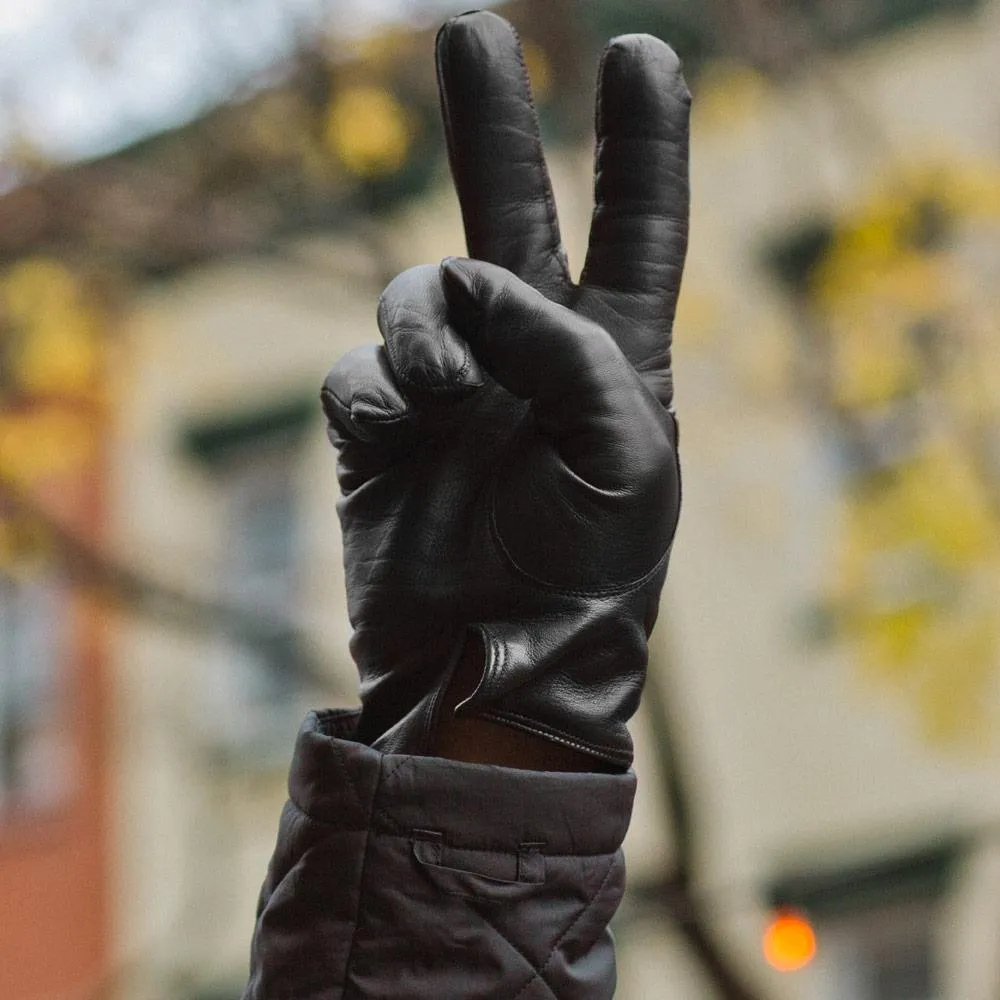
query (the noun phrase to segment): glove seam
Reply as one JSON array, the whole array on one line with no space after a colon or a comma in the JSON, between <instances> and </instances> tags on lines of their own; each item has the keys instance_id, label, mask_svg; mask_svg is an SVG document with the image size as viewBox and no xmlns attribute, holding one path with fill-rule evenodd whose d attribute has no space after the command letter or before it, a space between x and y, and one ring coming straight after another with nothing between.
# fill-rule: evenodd
<instances>
[{"instance_id":1,"label":"glove seam","mask_svg":"<svg viewBox=\"0 0 1000 1000\"><path fill-rule=\"evenodd\" d=\"M543 166L540 172L540 177L544 191L542 197L523 199L520 206L540 205L544 208L550 238L546 247L546 266L555 268L553 277L562 285L571 285L567 258L560 234L553 190L549 173ZM460 172L455 151L452 123L452 109L448 100L448 87L440 87L439 99L446 138L447 155L453 174L457 179ZM439 44L450 29L463 15L459 15L449 20L439 31L435 51L435 60L439 79L451 79L449 70L447 46ZM530 76L525 62L519 33L514 26L507 24L515 40L519 67L526 93L531 94ZM460 206L467 238L470 232L464 206ZM529 100L530 110L537 124L537 108ZM548 274L543 271L543 278L548 278Z\"/></svg>"},{"instance_id":2,"label":"glove seam","mask_svg":"<svg viewBox=\"0 0 1000 1000\"><path fill-rule=\"evenodd\" d=\"M549 250L550 258L557 268L563 281L568 281L567 260L561 239L550 175L542 162L541 177L544 189L543 201L548 223L548 231L551 236ZM526 91L530 95L532 91L530 80L519 33L512 25L512 31L517 42L516 49L519 64ZM537 126L538 112L532 100L531 111ZM538 152L541 158L541 148ZM536 139L539 146L540 142Z\"/></svg>"},{"instance_id":3,"label":"glove seam","mask_svg":"<svg viewBox=\"0 0 1000 1000\"><path fill-rule=\"evenodd\" d=\"M484 711L482 717L507 724L515 728L537 735L541 735L548 739L612 762L617 765L623 764L627 767L631 763L632 755L612 746L591 743L568 735L559 730L514 712Z\"/></svg>"},{"instance_id":4,"label":"glove seam","mask_svg":"<svg viewBox=\"0 0 1000 1000\"><path fill-rule=\"evenodd\" d=\"M495 491L490 508L490 520L491 536L506 560L515 571L534 584L547 590L567 596L582 597L600 597L620 595L639 589L659 572L668 559L672 548L673 538L665 550L652 567L638 578L612 587L593 589L571 588L548 582L532 574L520 566L504 542L496 520L496 496Z\"/></svg>"},{"instance_id":5,"label":"glove seam","mask_svg":"<svg viewBox=\"0 0 1000 1000\"><path fill-rule=\"evenodd\" d=\"M632 760L632 754L611 745L594 744L532 719L515 712L492 710L485 710L474 713L479 716L552 741L617 765L628 767ZM481 636L488 642L492 656L487 656L483 676L471 695L457 707L456 711L467 705L473 704L483 687L503 672L502 668L507 656L507 648L484 623L477 626Z\"/></svg>"}]
</instances>

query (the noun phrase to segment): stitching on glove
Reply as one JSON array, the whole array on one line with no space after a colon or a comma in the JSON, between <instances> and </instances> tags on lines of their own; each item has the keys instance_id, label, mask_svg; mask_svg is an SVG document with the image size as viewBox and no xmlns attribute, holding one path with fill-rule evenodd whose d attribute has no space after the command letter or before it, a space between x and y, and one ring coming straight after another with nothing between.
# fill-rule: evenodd
<instances>
[{"instance_id":1,"label":"stitching on glove","mask_svg":"<svg viewBox=\"0 0 1000 1000\"><path fill-rule=\"evenodd\" d=\"M561 245L556 210L550 179L544 166L541 171L541 177L544 183L545 194L543 201L548 223L548 231L551 235L549 250L550 257L556 264L564 279L568 279L565 253ZM516 29L510 26L516 42L516 52L526 92L531 93L530 79L524 58L522 41ZM537 108L529 101L530 110L537 124L538 118ZM536 137L536 145L541 145ZM539 158L542 153L539 148Z\"/></svg>"},{"instance_id":2,"label":"stitching on glove","mask_svg":"<svg viewBox=\"0 0 1000 1000\"><path fill-rule=\"evenodd\" d=\"M672 548L673 540L668 544L666 549L651 569L635 580L605 588L590 589L568 588L540 579L522 568L517 562L502 540L496 520L496 498L495 492L491 502L490 515L491 536L512 568L529 581L550 591L568 596L591 597L601 597L625 594L638 589L658 573L668 559Z\"/></svg>"},{"instance_id":3,"label":"stitching on glove","mask_svg":"<svg viewBox=\"0 0 1000 1000\"><path fill-rule=\"evenodd\" d=\"M550 740L607 760L617 765L622 764L628 766L631 762L632 754L615 747L592 743L569 736L554 728L514 712L489 711L481 713L483 717L506 723L517 729L537 735L541 735Z\"/></svg>"}]
</instances>

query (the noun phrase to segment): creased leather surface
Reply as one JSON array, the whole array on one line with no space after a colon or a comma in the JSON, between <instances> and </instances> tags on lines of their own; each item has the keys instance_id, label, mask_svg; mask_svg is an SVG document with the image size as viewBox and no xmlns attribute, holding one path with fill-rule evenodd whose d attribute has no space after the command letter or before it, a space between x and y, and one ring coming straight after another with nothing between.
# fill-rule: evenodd
<instances>
[{"instance_id":1,"label":"creased leather surface","mask_svg":"<svg viewBox=\"0 0 1000 1000\"><path fill-rule=\"evenodd\" d=\"M469 629L481 637L487 661L481 684L458 711L496 719L626 768L632 755L625 723L638 707L652 628L679 512L680 486L670 344L688 233L688 95L676 57L666 44L643 34L614 39L604 52L598 86L595 204L589 251L579 286L570 282L518 41L509 25L492 13L472 13L449 21L438 35L437 62L451 166L463 213L470 258L409 270L388 285L377 312L385 344L355 351L333 368L321 393L338 459L352 649L363 682L359 739L389 752L425 753L430 727L457 651Z\"/></svg>"},{"instance_id":2,"label":"creased leather surface","mask_svg":"<svg viewBox=\"0 0 1000 1000\"><path fill-rule=\"evenodd\" d=\"M357 717L326 711L308 716L300 731L289 781L290 798L282 815L277 847L260 898L245 1000L553 1000L608 1000L616 986L613 944L607 927L625 888L621 843L628 825L635 786L634 774L553 774L457 763L428 757L384 755L349 739Z\"/></svg>"}]
</instances>

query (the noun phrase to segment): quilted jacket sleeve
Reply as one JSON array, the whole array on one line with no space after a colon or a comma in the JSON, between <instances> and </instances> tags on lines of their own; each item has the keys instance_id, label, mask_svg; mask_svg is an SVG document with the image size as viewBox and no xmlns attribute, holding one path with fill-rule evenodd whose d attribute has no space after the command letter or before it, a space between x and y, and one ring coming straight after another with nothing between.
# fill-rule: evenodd
<instances>
[{"instance_id":1,"label":"quilted jacket sleeve","mask_svg":"<svg viewBox=\"0 0 1000 1000\"><path fill-rule=\"evenodd\" d=\"M613 947L608 925L625 888L621 843L628 825L634 792L634 775L539 773L414 756L382 754L351 740L356 714L327 711L308 715L298 737L277 844L260 898L251 956L251 975L243 1000L553 1000L605 1000L616 987Z\"/></svg>"}]
</instances>

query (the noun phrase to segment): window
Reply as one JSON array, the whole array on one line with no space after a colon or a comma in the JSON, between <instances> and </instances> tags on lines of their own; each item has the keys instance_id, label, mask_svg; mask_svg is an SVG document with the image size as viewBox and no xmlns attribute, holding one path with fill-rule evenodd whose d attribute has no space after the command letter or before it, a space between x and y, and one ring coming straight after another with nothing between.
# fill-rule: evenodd
<instances>
[{"instance_id":1,"label":"window","mask_svg":"<svg viewBox=\"0 0 1000 1000\"><path fill-rule=\"evenodd\" d=\"M822 988L821 1000L936 1000L939 994L934 958L934 906L925 900L868 909L852 916L820 921L817 930L821 946L817 955L817 972Z\"/></svg>"},{"instance_id":2,"label":"window","mask_svg":"<svg viewBox=\"0 0 1000 1000\"><path fill-rule=\"evenodd\" d=\"M255 451L243 461L232 461L218 476L223 521L218 569L218 590L224 604L249 613L243 626L223 635L217 643L211 671L206 678L213 717L219 735L242 754L257 752L265 757L288 744L288 728L294 728L301 688L298 677L295 638L291 623L296 613L299 522L293 466L286 455Z\"/></svg>"},{"instance_id":3,"label":"window","mask_svg":"<svg viewBox=\"0 0 1000 1000\"><path fill-rule=\"evenodd\" d=\"M67 608L64 586L47 572L39 571L33 575L15 576L0 569L0 820L47 811L62 803L69 786L69 749L62 708Z\"/></svg>"},{"instance_id":4,"label":"window","mask_svg":"<svg viewBox=\"0 0 1000 1000\"><path fill-rule=\"evenodd\" d=\"M809 871L782 879L770 888L770 904L775 907L791 907L808 915L816 931L815 990L809 1000L937 1000L942 994L936 958L938 920L941 902L949 890L956 865L963 852L963 841L956 839L932 844L912 853L874 858L848 868Z\"/></svg>"},{"instance_id":5,"label":"window","mask_svg":"<svg viewBox=\"0 0 1000 1000\"><path fill-rule=\"evenodd\" d=\"M905 27L927 17L944 12L952 14L974 11L979 5L980 0L798 0L797 6L800 14L816 35L828 45L848 45Z\"/></svg>"},{"instance_id":6,"label":"window","mask_svg":"<svg viewBox=\"0 0 1000 1000\"><path fill-rule=\"evenodd\" d=\"M317 410L311 399L236 417L190 430L186 436L187 450L207 467L219 503L220 524L216 571L217 589L222 604L241 613L239 621L221 629L201 680L207 732L220 751L267 766L282 761L301 716L304 688L294 623L299 603L300 528L298 488L300 447L307 423Z\"/></svg>"},{"instance_id":7,"label":"window","mask_svg":"<svg viewBox=\"0 0 1000 1000\"><path fill-rule=\"evenodd\" d=\"M239 606L259 611L266 617L287 619L293 612L296 592L297 503L290 463L280 454L257 454L223 473L221 479L224 508L224 547L221 570L221 590Z\"/></svg>"}]
</instances>

